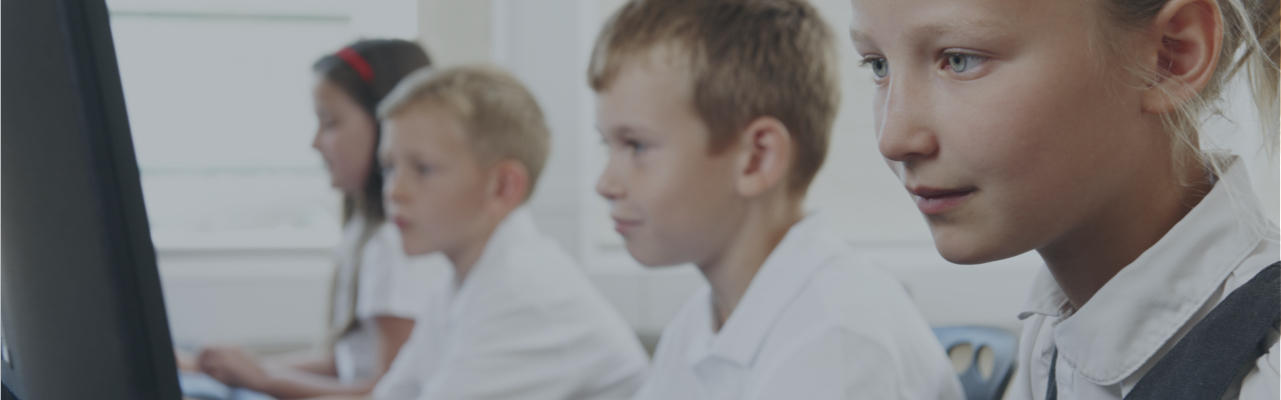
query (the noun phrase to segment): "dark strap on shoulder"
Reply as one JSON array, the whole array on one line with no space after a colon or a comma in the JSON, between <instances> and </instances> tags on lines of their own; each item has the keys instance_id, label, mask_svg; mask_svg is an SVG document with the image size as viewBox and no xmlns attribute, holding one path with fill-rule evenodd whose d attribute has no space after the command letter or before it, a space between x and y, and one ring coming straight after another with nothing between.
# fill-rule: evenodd
<instances>
[{"instance_id":1,"label":"dark strap on shoulder","mask_svg":"<svg viewBox=\"0 0 1281 400\"><path fill-rule=\"evenodd\" d=\"M1044 400L1057 400L1057 383L1056 376L1057 352L1057 347L1054 348L1048 375L1047 392Z\"/></svg>"},{"instance_id":2,"label":"dark strap on shoulder","mask_svg":"<svg viewBox=\"0 0 1281 400\"><path fill-rule=\"evenodd\" d=\"M1268 348L1264 340L1281 319L1281 261L1264 269L1248 282L1232 292L1196 325L1146 374L1142 377L1125 399L1130 400L1159 399L1220 399L1229 388L1242 368L1267 352Z\"/></svg>"}]
</instances>

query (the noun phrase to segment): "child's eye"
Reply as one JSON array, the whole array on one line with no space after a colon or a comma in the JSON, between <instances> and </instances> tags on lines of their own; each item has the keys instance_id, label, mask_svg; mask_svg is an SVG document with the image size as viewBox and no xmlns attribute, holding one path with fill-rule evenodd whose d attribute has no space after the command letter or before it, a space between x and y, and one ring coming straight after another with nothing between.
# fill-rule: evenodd
<instances>
[{"instance_id":1,"label":"child's eye","mask_svg":"<svg viewBox=\"0 0 1281 400\"><path fill-rule=\"evenodd\" d=\"M633 154L640 154L647 150L648 146L644 144L634 140L626 140L625 145L630 148Z\"/></svg>"},{"instance_id":2,"label":"child's eye","mask_svg":"<svg viewBox=\"0 0 1281 400\"><path fill-rule=\"evenodd\" d=\"M952 53L947 55L948 65L954 73L960 73L965 72L971 68L976 66L986 60L986 57L979 56L971 54L959 53Z\"/></svg>"},{"instance_id":3,"label":"child's eye","mask_svg":"<svg viewBox=\"0 0 1281 400\"><path fill-rule=\"evenodd\" d=\"M416 167L416 171L421 175L425 175L431 172L432 168L429 166L425 164L419 164L414 167Z\"/></svg>"},{"instance_id":4,"label":"child's eye","mask_svg":"<svg viewBox=\"0 0 1281 400\"><path fill-rule=\"evenodd\" d=\"M870 67L877 78L883 78L888 75L889 69L887 59L880 57L866 57L860 62L861 66Z\"/></svg>"}]
</instances>

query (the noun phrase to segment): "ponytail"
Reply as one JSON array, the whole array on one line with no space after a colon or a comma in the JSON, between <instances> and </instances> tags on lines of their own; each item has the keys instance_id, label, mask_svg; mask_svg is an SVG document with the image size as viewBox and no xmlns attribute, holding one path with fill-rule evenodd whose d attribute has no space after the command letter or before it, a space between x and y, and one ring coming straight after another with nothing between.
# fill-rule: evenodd
<instances>
[{"instance_id":1,"label":"ponytail","mask_svg":"<svg viewBox=\"0 0 1281 400\"><path fill-rule=\"evenodd\" d=\"M1250 42L1244 43L1245 49L1240 58L1236 60L1231 75L1244 67L1247 72L1253 95L1264 131L1263 142L1269 155L1276 156L1278 149L1278 137L1281 133L1281 128L1278 113L1281 109L1278 96L1281 59L1281 2L1274 0L1224 0L1233 5L1233 10L1241 20L1248 21L1248 31L1242 33Z\"/></svg>"}]
</instances>

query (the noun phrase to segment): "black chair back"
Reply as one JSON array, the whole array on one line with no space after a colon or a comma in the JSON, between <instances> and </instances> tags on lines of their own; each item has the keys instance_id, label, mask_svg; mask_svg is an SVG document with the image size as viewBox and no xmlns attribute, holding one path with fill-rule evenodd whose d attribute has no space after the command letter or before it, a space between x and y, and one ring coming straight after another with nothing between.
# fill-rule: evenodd
<instances>
[{"instance_id":1,"label":"black chair back","mask_svg":"<svg viewBox=\"0 0 1281 400\"><path fill-rule=\"evenodd\" d=\"M934 333L950 356L954 350L961 351L960 346L969 345L968 366L957 372L958 376L968 400L1001 400L1014 373L1017 350L1017 337L1008 331L998 328L975 326L934 327ZM991 351L992 367L986 376L980 365L980 355L985 348Z\"/></svg>"}]
</instances>

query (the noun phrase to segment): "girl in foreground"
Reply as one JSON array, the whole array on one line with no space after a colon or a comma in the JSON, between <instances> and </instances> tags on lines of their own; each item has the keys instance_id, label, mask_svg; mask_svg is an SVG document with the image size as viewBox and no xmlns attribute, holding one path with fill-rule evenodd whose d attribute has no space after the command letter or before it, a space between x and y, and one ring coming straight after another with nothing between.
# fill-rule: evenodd
<instances>
[{"instance_id":1,"label":"girl in foreground","mask_svg":"<svg viewBox=\"0 0 1281 400\"><path fill-rule=\"evenodd\" d=\"M875 115L880 149L927 219L939 252L949 261L966 264L989 262L1036 250L1046 262L1019 317L1025 320L1012 399L1229 398L1278 398L1278 295L1275 263L1281 253L1276 225L1262 214L1243 163L1235 156L1201 149L1199 126L1236 72L1249 73L1263 122L1277 122L1278 1L1274 0L1107 0L1085 1L976 0L852 0L854 15L850 36L876 81ZM1265 142L1275 155L1277 128L1265 129Z\"/></svg>"}]
</instances>

